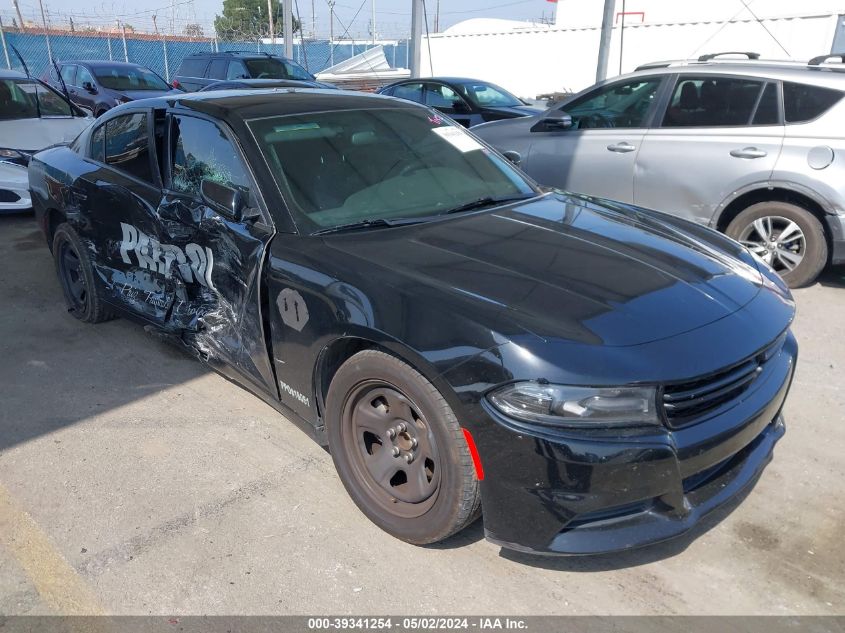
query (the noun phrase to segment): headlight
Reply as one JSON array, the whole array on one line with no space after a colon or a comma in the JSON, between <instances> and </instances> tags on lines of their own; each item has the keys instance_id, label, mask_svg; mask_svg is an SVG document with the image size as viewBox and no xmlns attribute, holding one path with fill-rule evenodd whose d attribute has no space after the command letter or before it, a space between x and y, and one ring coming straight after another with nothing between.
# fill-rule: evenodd
<instances>
[{"instance_id":1,"label":"headlight","mask_svg":"<svg viewBox=\"0 0 845 633\"><path fill-rule=\"evenodd\" d=\"M29 160L29 154L12 149L0 148L0 162L5 162L27 167Z\"/></svg>"},{"instance_id":2,"label":"headlight","mask_svg":"<svg viewBox=\"0 0 845 633\"><path fill-rule=\"evenodd\" d=\"M531 382L521 382L507 385L487 395L487 399L496 409L507 416L526 421L550 425L567 426L613 426L639 424L660 424L656 404L656 387L606 387L596 388L546 384Z\"/></svg>"}]
</instances>

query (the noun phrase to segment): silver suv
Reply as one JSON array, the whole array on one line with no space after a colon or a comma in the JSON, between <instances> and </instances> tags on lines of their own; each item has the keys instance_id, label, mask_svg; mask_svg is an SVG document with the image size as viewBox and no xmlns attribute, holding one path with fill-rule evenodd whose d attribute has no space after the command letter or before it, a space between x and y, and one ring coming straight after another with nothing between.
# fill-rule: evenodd
<instances>
[{"instance_id":1,"label":"silver suv","mask_svg":"<svg viewBox=\"0 0 845 633\"><path fill-rule=\"evenodd\" d=\"M746 246L778 271L790 286L798 287L812 282L828 262L845 263L845 99L845 55L817 57L808 63L763 61L755 53L741 53L746 59L718 59L718 55L706 55L695 61L658 62L641 66L633 73L597 84L536 116L482 124L472 131L519 163L523 170L542 184L673 213L723 231ZM828 63L834 57L842 63Z\"/></svg>"}]
</instances>

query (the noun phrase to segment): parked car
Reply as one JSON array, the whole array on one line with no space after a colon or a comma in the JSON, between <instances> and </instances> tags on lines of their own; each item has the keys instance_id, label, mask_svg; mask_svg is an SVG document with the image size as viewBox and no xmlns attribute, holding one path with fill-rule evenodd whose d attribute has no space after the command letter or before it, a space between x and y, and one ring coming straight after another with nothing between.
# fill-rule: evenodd
<instances>
[{"instance_id":1,"label":"parked car","mask_svg":"<svg viewBox=\"0 0 845 633\"><path fill-rule=\"evenodd\" d=\"M66 61L57 64L71 99L75 104L87 110L97 117L117 105L135 100L154 97L181 92L173 89L167 82L156 73L148 68L137 64L108 61ZM41 79L57 89L63 90L55 69L51 65Z\"/></svg>"},{"instance_id":2,"label":"parked car","mask_svg":"<svg viewBox=\"0 0 845 633\"><path fill-rule=\"evenodd\" d=\"M523 170L543 184L675 213L727 233L774 267L793 288L813 282L827 262L845 263L845 77L843 65L826 64L822 57L805 64L764 61L753 59L728 61L709 54L695 61L653 63L585 90L545 113L527 119L483 125L473 131L499 149L518 152Z\"/></svg>"},{"instance_id":3,"label":"parked car","mask_svg":"<svg viewBox=\"0 0 845 633\"><path fill-rule=\"evenodd\" d=\"M284 88L327 88L336 89L335 86L318 82L295 80L271 79L242 79L238 80L228 80L214 81L202 87L199 92L226 90L261 89Z\"/></svg>"},{"instance_id":4,"label":"parked car","mask_svg":"<svg viewBox=\"0 0 845 633\"><path fill-rule=\"evenodd\" d=\"M81 110L70 103L61 95L43 83L16 71L0 70L0 213L24 211L32 208L28 185L27 166L33 153L52 145L73 140L92 120Z\"/></svg>"},{"instance_id":5,"label":"parked car","mask_svg":"<svg viewBox=\"0 0 845 633\"><path fill-rule=\"evenodd\" d=\"M421 80L417 79L404 80L387 85L377 91L380 94L396 97L427 105L447 115L465 127L469 127L490 121L524 117L541 113L544 109L531 105L492 83L474 79L451 77L433 77Z\"/></svg>"},{"instance_id":6,"label":"parked car","mask_svg":"<svg viewBox=\"0 0 845 633\"><path fill-rule=\"evenodd\" d=\"M756 481L784 430L781 412L795 366L796 342L789 329L795 308L789 290L771 269L720 233L673 216L575 195L544 192L474 135L424 106L374 95L311 90L290 92L214 92L126 104L107 113L72 144L36 154L29 169L37 216L53 254L69 313L90 324L123 314L177 343L268 402L329 448L341 479L361 511L388 533L414 544L438 542L473 522L483 506L486 536L507 547L547 553L587 553L622 549L682 534L709 512L737 497Z\"/></svg>"},{"instance_id":7,"label":"parked car","mask_svg":"<svg viewBox=\"0 0 845 633\"><path fill-rule=\"evenodd\" d=\"M264 53L237 51L223 51L216 53L212 52L191 54L184 58L179 67L173 81L174 86L188 92L197 91L210 84L222 80L265 79L307 81L320 88L334 88L333 85L317 81L315 77L296 62L280 56Z\"/></svg>"}]
</instances>

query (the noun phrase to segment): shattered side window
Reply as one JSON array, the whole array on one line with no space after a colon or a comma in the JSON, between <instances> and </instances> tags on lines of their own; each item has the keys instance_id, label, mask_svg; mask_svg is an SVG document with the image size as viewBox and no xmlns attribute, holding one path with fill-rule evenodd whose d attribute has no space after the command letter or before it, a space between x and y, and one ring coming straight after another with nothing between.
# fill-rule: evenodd
<instances>
[{"instance_id":1,"label":"shattered side window","mask_svg":"<svg viewBox=\"0 0 845 633\"><path fill-rule=\"evenodd\" d=\"M173 190L198 197L200 192L200 185L203 180L208 180L244 191L249 192L249 176L236 149L218 126L209 121L188 116L176 116L173 120L172 166L171 181Z\"/></svg>"}]
</instances>

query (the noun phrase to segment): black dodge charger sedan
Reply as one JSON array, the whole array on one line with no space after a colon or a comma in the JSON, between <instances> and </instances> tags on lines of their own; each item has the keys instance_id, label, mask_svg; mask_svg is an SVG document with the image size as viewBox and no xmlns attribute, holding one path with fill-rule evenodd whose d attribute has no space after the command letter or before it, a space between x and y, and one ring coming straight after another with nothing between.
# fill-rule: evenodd
<instances>
[{"instance_id":1,"label":"black dodge charger sedan","mask_svg":"<svg viewBox=\"0 0 845 633\"><path fill-rule=\"evenodd\" d=\"M665 214L567 193L542 191L500 155L457 125L423 106L391 98L335 91L288 90L271 93L217 92L130 102L107 113L71 144L37 153L29 168L33 199L71 314L90 324L118 315L134 318L162 337L169 337L223 374L263 398L329 448L341 479L360 510L390 534L417 545L442 540L483 515L487 538L506 547L542 553L592 554L643 545L684 533L709 511L739 498L757 480L785 429L781 414L798 353L789 327L795 311L791 295L777 275L736 243L713 231Z\"/></svg>"}]
</instances>

